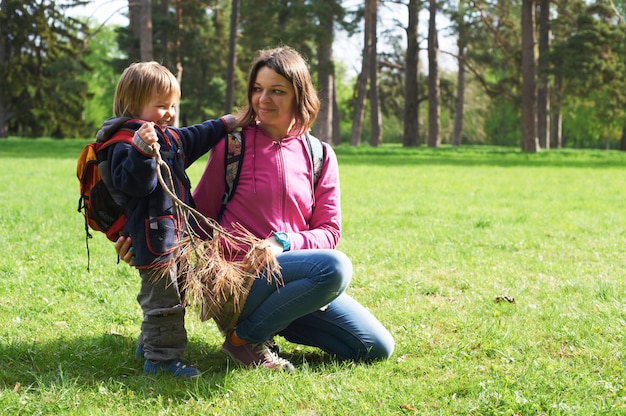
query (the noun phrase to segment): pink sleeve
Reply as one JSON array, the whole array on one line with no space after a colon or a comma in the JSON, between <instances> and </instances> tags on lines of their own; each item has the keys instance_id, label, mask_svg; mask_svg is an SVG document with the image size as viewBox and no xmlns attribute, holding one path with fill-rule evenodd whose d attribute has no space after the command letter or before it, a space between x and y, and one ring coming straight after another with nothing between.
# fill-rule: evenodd
<instances>
[{"instance_id":1,"label":"pink sleeve","mask_svg":"<svg viewBox=\"0 0 626 416\"><path fill-rule=\"evenodd\" d=\"M296 233L288 233L291 245L291 250L301 249L322 248L335 248L340 240L341 234L341 217L340 194L340 186L338 165L336 155L330 145L324 143L325 151L325 158L321 175L315 189L315 202L309 226L309 230Z\"/></svg>"}]
</instances>

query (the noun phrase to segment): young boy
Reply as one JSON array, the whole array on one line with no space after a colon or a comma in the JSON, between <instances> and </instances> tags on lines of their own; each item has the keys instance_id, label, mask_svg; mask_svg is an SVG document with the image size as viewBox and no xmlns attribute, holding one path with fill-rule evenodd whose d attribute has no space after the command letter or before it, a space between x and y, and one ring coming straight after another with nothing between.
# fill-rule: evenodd
<instances>
[{"instance_id":1,"label":"young boy","mask_svg":"<svg viewBox=\"0 0 626 416\"><path fill-rule=\"evenodd\" d=\"M185 310L179 286L177 267L172 255L178 243L177 235L180 225L173 209L173 202L158 182L153 144L159 142L161 158L167 162L173 177L174 192L184 203L193 204L190 192L190 185L185 169L214 146L237 123L232 115L186 128L170 128L175 116L175 109L180 97L180 87L174 75L165 67L155 62L134 63L124 71L117 85L114 100L114 117L104 122L97 137L113 137L122 128L129 129L129 118L144 124L134 133L132 143L121 142L109 147L106 158L109 162L111 181L115 192L120 192L128 202L127 206L134 206L122 233L132 238L134 250L134 265L139 271L142 283L137 299L143 311L143 320L136 354L145 358L144 371L146 375L166 372L178 377L196 377L201 374L197 369L183 365L181 358L188 342L184 321Z\"/></svg>"}]
</instances>

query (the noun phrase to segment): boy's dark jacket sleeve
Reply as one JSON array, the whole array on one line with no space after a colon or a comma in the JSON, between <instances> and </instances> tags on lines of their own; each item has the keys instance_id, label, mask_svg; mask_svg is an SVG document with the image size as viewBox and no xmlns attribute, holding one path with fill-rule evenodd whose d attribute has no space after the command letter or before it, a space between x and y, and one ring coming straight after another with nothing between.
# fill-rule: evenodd
<instances>
[{"instance_id":1,"label":"boy's dark jacket sleeve","mask_svg":"<svg viewBox=\"0 0 626 416\"><path fill-rule=\"evenodd\" d=\"M227 115L217 120L209 120L202 123L181 129L173 128L178 134L181 140L183 149L185 156L185 169L199 158L205 154L217 144L221 139L225 137L227 132L232 129L234 122L234 117L231 115ZM198 140L197 137L202 137L202 140Z\"/></svg>"},{"instance_id":2,"label":"boy's dark jacket sleeve","mask_svg":"<svg viewBox=\"0 0 626 416\"><path fill-rule=\"evenodd\" d=\"M134 264L139 268L153 267L170 262L174 251L178 243L178 232L181 228L179 221L174 214L173 202L158 182L155 158L142 152L130 143L119 142L109 148L108 156L113 186L131 199L139 198L136 206L132 212L127 213L128 219L123 232L131 236L135 253ZM180 141L169 139L161 130L157 129L162 155L167 153L171 157L166 161L174 178L174 190L177 197L190 206L194 206L190 191L190 185L184 169L207 152L221 139L226 135L227 123L221 120L212 120L186 128L168 128L177 134Z\"/></svg>"}]
</instances>

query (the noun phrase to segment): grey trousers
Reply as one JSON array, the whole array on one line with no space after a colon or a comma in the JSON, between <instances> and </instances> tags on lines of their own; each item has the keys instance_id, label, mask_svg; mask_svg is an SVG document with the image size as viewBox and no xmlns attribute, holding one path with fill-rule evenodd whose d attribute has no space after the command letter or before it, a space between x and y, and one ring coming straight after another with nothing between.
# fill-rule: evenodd
<instances>
[{"instance_id":1,"label":"grey trousers","mask_svg":"<svg viewBox=\"0 0 626 416\"><path fill-rule=\"evenodd\" d=\"M155 269L140 269L141 287L137 300L143 311L143 321L141 327L141 332L138 339L138 345L144 349L144 358L156 361L161 361L181 358L187 346L187 334L184 323L185 312L177 278L177 268L174 266L169 269L167 276L155 279Z\"/></svg>"}]
</instances>

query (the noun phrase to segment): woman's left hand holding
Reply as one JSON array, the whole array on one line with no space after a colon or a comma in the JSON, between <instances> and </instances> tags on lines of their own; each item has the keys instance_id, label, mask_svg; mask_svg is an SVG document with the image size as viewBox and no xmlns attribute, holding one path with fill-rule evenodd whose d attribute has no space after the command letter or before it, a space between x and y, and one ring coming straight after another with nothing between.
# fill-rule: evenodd
<instances>
[{"instance_id":1,"label":"woman's left hand holding","mask_svg":"<svg viewBox=\"0 0 626 416\"><path fill-rule=\"evenodd\" d=\"M132 266L134 266L133 258L134 254L132 248L132 242L130 237L120 236L115 243L115 249L120 259L125 262Z\"/></svg>"}]
</instances>

